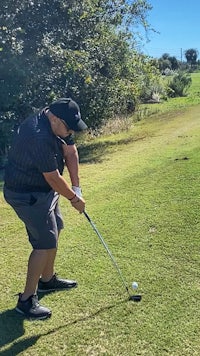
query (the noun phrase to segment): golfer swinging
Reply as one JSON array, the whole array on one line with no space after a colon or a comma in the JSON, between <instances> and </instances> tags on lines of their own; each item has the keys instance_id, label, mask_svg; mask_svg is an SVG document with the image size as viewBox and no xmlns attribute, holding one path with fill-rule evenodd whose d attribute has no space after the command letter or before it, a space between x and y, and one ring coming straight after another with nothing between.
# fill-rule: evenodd
<instances>
[{"instance_id":1,"label":"golfer swinging","mask_svg":"<svg viewBox=\"0 0 200 356\"><path fill-rule=\"evenodd\" d=\"M29 318L44 319L51 316L51 311L47 308L40 305L38 301L37 292L45 292L70 289L77 286L77 281L58 278L54 271L54 265L57 249L59 232L64 227L58 203L60 194L69 200L72 206L81 213L85 210L85 202L81 196L81 192L78 173L79 163L78 152L73 140L72 133L84 130L88 128L81 118L78 104L69 98L62 98L52 103L37 114L24 120L16 132L10 152L5 172L4 198L13 208L20 219L24 222L29 239L33 249L29 257L26 281L24 291L20 293L16 308L18 312ZM62 175L65 163L69 173L72 189Z\"/></svg>"}]
</instances>

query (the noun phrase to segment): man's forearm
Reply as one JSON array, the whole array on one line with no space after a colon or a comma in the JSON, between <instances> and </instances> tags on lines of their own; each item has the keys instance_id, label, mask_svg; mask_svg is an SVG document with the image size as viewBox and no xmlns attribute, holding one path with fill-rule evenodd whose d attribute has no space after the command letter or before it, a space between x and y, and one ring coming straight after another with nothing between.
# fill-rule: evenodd
<instances>
[{"instance_id":1,"label":"man's forearm","mask_svg":"<svg viewBox=\"0 0 200 356\"><path fill-rule=\"evenodd\" d=\"M85 202L82 197L78 197L70 187L69 185L65 180L60 174L58 170L55 170L57 171L43 173L44 176L46 180L53 190L57 192L69 200L72 206L81 213L84 211L85 207Z\"/></svg>"},{"instance_id":2,"label":"man's forearm","mask_svg":"<svg viewBox=\"0 0 200 356\"><path fill-rule=\"evenodd\" d=\"M72 186L79 186L79 158L77 149L75 145L73 146L69 146L66 148L64 156L65 160L66 166L68 170Z\"/></svg>"},{"instance_id":3,"label":"man's forearm","mask_svg":"<svg viewBox=\"0 0 200 356\"><path fill-rule=\"evenodd\" d=\"M47 182L51 187L52 189L60 194L69 200L73 198L74 194L73 190L71 188L64 178L61 176L58 170L55 170L57 171L44 173L43 174Z\"/></svg>"}]
</instances>

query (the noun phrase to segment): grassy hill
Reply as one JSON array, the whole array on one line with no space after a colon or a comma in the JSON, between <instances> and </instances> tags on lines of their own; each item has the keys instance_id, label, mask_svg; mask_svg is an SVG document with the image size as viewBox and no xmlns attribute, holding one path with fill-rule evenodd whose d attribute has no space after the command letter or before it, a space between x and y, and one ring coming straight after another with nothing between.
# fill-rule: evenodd
<instances>
[{"instance_id":1,"label":"grassy hill","mask_svg":"<svg viewBox=\"0 0 200 356\"><path fill-rule=\"evenodd\" d=\"M13 309L16 303L15 294L23 289L27 260L30 249L23 226L0 194L0 226L1 270L0 323L1 335L0 339L1 355L107 355L111 356L156 355L200 355L200 293L199 270L200 265L199 252L199 201L200 191L199 168L199 140L200 128L198 94L199 75L195 75L195 88L191 88L189 105L183 100L171 110L172 104L161 110L151 106L152 114L133 124L129 131L92 140L80 148L82 163L80 169L81 183L87 204L85 208L100 231L116 259L128 284L131 294L131 283L136 280L139 285L137 293L142 294L142 302L136 303L127 301L127 294L108 256L84 216L76 213L62 197L61 204L66 227L62 232L56 265L56 270L60 276L78 279L79 289L66 293L61 292L47 295L40 302L52 309L53 314L50 320L43 322L31 322L19 317Z\"/></svg>"}]
</instances>

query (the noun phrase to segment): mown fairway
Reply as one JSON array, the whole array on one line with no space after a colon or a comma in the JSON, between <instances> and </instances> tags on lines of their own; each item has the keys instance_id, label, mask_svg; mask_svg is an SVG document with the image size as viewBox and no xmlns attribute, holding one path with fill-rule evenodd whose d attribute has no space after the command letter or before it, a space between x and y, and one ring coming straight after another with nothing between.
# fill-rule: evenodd
<instances>
[{"instance_id":1,"label":"mown fairway","mask_svg":"<svg viewBox=\"0 0 200 356\"><path fill-rule=\"evenodd\" d=\"M96 224L116 259L131 290L131 284L135 279L139 284L138 293L143 294L141 303L128 302L126 293L113 266L106 253L84 216L77 214L64 199L60 199L66 227L61 236L56 266L57 273L62 277L75 278L79 281L79 289L66 293L61 292L44 296L41 302L52 309L53 314L50 320L43 322L31 322L19 317L13 309L16 303L14 295L22 290L26 271L26 264L30 249L23 226L0 194L0 245L1 251L0 344L2 348L1 355L107 355L111 356L158 355L172 355L177 356L200 355L200 313L199 202L200 191L199 162L200 106L195 106L175 114L168 114L143 120L134 125L130 132L94 142L84 151L86 163L81 164L80 173L84 195L87 203L87 211Z\"/></svg>"}]
</instances>

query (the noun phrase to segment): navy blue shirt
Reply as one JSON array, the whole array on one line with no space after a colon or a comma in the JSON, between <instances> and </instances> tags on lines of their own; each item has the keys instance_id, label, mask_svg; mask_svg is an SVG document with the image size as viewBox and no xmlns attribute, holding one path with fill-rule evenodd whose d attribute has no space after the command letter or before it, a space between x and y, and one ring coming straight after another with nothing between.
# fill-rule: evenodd
<instances>
[{"instance_id":1,"label":"navy blue shirt","mask_svg":"<svg viewBox=\"0 0 200 356\"><path fill-rule=\"evenodd\" d=\"M51 129L50 122L43 111L37 115L32 116L23 121L19 127L14 137L12 145L9 153L8 162L5 172L5 185L7 189L17 192L49 191L51 188L45 179L42 173L55 171L57 168L62 175L64 167L64 160L62 147L64 142L59 137L54 135ZM70 138L68 144L74 144L73 140Z\"/></svg>"}]
</instances>

